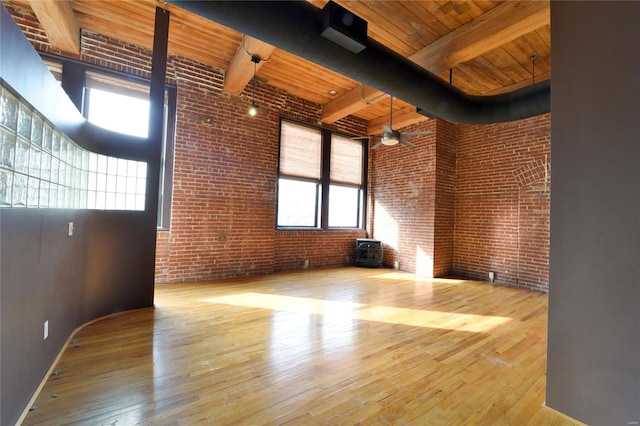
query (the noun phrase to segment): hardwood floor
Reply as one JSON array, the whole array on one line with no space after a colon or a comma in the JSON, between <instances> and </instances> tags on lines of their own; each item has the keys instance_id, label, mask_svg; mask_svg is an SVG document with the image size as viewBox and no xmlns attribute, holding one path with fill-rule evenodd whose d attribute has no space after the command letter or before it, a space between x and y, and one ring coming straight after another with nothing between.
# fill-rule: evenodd
<instances>
[{"instance_id":1,"label":"hardwood floor","mask_svg":"<svg viewBox=\"0 0 640 426\"><path fill-rule=\"evenodd\" d=\"M24 425L94 424L105 425L151 424L156 425L227 424L248 425L385 424L444 425L562 425L575 423L544 407L547 317L547 294L471 281L420 278L408 273L379 269L343 268L305 271L193 284L163 284L156 287L156 308L118 314L82 328L66 350L24 421Z\"/></svg>"}]
</instances>

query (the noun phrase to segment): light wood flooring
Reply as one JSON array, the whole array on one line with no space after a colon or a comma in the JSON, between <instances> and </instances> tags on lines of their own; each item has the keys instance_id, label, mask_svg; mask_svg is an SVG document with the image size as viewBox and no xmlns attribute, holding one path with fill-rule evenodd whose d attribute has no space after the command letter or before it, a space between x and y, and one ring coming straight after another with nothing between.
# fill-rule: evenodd
<instances>
[{"instance_id":1,"label":"light wood flooring","mask_svg":"<svg viewBox=\"0 0 640 426\"><path fill-rule=\"evenodd\" d=\"M382 269L340 268L304 271L193 284L163 284L156 287L155 308L119 314L86 326L75 335L35 402L36 409L27 414L24 425L131 425L135 424L168 425L214 424L219 425L333 425L337 424L452 425L565 425L573 422L544 407L548 295L526 290L469 281L419 278L412 274Z\"/></svg>"}]
</instances>

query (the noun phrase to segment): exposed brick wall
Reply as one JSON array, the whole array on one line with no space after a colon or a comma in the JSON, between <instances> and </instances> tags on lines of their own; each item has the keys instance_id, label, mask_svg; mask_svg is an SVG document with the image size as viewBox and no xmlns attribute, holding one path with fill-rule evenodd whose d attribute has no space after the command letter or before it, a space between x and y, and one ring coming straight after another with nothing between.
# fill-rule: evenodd
<instances>
[{"instance_id":1,"label":"exposed brick wall","mask_svg":"<svg viewBox=\"0 0 640 426\"><path fill-rule=\"evenodd\" d=\"M457 130L456 126L443 120L438 120L436 130L436 165L434 239L434 276L443 276L452 272L454 260L455 201L456 140Z\"/></svg>"},{"instance_id":2,"label":"exposed brick wall","mask_svg":"<svg viewBox=\"0 0 640 426\"><path fill-rule=\"evenodd\" d=\"M310 268L354 264L355 246L356 239L366 237L363 231L356 230L352 231L344 231L340 233L329 231L281 231L277 233L275 252L274 270L279 271L284 270L301 269L306 259Z\"/></svg>"},{"instance_id":3,"label":"exposed brick wall","mask_svg":"<svg viewBox=\"0 0 640 426\"><path fill-rule=\"evenodd\" d=\"M456 147L457 167L455 201L455 247L454 272L487 280L489 271L495 271L497 282L543 290L548 290L550 172L550 114L541 116L515 122L480 126L463 125L458 127Z\"/></svg>"},{"instance_id":4,"label":"exposed brick wall","mask_svg":"<svg viewBox=\"0 0 640 426\"><path fill-rule=\"evenodd\" d=\"M223 73L219 70L182 58L174 58L172 62L178 86L178 108L175 150L172 218L167 259L158 258L158 263L166 263L168 270L164 275L168 281L187 281L227 276L265 273L273 271L275 188L278 141L278 115L262 107L258 116L250 117L246 112L248 103L240 97L222 95Z\"/></svg>"},{"instance_id":5,"label":"exposed brick wall","mask_svg":"<svg viewBox=\"0 0 640 426\"><path fill-rule=\"evenodd\" d=\"M384 264L390 266L398 259L401 269L428 276L440 276L452 273L487 280L489 271L496 272L496 282L546 291L548 286L549 213L550 185L550 118L549 114L517 122L481 126L455 125L442 120L434 120L401 129L407 131L431 129L435 134L413 139L417 147L412 149L401 146L376 150L373 154L372 181L374 206L373 235L385 244Z\"/></svg>"},{"instance_id":6,"label":"exposed brick wall","mask_svg":"<svg viewBox=\"0 0 640 426\"><path fill-rule=\"evenodd\" d=\"M434 276L434 241L436 170L436 120L430 120L402 129L408 131L432 130L432 135L412 136L411 141L415 147L400 145L390 147L382 146L372 152L373 166L370 170L373 188L374 217L373 222L373 237L383 242L383 264L391 267L396 259L400 262L400 269L417 273L427 276Z\"/></svg>"}]
</instances>

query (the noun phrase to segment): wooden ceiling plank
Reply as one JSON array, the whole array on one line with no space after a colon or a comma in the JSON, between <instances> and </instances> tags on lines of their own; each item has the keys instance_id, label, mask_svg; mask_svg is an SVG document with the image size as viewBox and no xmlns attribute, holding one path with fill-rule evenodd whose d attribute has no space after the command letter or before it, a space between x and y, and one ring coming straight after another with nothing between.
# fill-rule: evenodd
<instances>
[{"instance_id":1,"label":"wooden ceiling plank","mask_svg":"<svg viewBox=\"0 0 640 426\"><path fill-rule=\"evenodd\" d=\"M454 71L453 83L455 87L468 94L473 95L480 95L496 87L495 85L488 85L486 80L483 79L479 80L474 80L478 77L478 73L473 70L469 65L469 62L458 66ZM448 77L448 72L440 74L441 78Z\"/></svg>"},{"instance_id":2,"label":"wooden ceiling plank","mask_svg":"<svg viewBox=\"0 0 640 426\"><path fill-rule=\"evenodd\" d=\"M536 66L539 59L542 62L550 62L550 49L547 45L544 39L539 35L538 30L523 37L532 49L536 56ZM514 43L518 43L521 41L515 40Z\"/></svg>"},{"instance_id":3,"label":"wooden ceiling plank","mask_svg":"<svg viewBox=\"0 0 640 426\"><path fill-rule=\"evenodd\" d=\"M474 3L476 7L480 9L483 13L485 13L492 9L504 1L500 0L501 1L486 0L475 0Z\"/></svg>"},{"instance_id":4,"label":"wooden ceiling plank","mask_svg":"<svg viewBox=\"0 0 640 426\"><path fill-rule=\"evenodd\" d=\"M551 47L551 34L550 25L547 25L547 26L539 28L536 32L537 34L541 39L547 47L547 51L550 51Z\"/></svg>"},{"instance_id":5,"label":"wooden ceiling plank","mask_svg":"<svg viewBox=\"0 0 640 426\"><path fill-rule=\"evenodd\" d=\"M168 52L170 56L177 56L187 58L215 68L222 69L228 64L228 60L222 60L201 50L196 47L192 46L177 45L170 43L169 46Z\"/></svg>"},{"instance_id":6,"label":"wooden ceiling plank","mask_svg":"<svg viewBox=\"0 0 640 426\"><path fill-rule=\"evenodd\" d=\"M275 67L277 65L281 72L289 69L293 70L297 73L302 74L298 77L307 77L306 80L309 80L313 84L313 80L335 81L339 81L341 85L345 81L353 82L354 81L334 71L324 68L321 66L305 59L296 56L282 50L276 50L272 58L268 63L269 68ZM346 87L350 88L354 85L352 83ZM312 75L313 79L307 78Z\"/></svg>"},{"instance_id":7,"label":"wooden ceiling plank","mask_svg":"<svg viewBox=\"0 0 640 426\"><path fill-rule=\"evenodd\" d=\"M457 2L450 0L426 2L429 8L430 13L451 31L469 22L472 18L460 8L462 4L457 4Z\"/></svg>"},{"instance_id":8,"label":"wooden ceiling plank","mask_svg":"<svg viewBox=\"0 0 640 426\"><path fill-rule=\"evenodd\" d=\"M265 81L270 85L280 88L295 96L305 99L310 100L321 105L331 100L332 96L328 93L332 85L325 82L319 81L313 84L304 79L299 79L292 74L284 73L279 69L270 67L270 64L266 64L262 69L258 77L258 81Z\"/></svg>"},{"instance_id":9,"label":"wooden ceiling plank","mask_svg":"<svg viewBox=\"0 0 640 426\"><path fill-rule=\"evenodd\" d=\"M479 6L477 2L470 0L465 0L466 5L458 4L458 12L464 10L464 14L472 20L475 19L484 13L486 13L486 10L484 10Z\"/></svg>"},{"instance_id":10,"label":"wooden ceiling plank","mask_svg":"<svg viewBox=\"0 0 640 426\"><path fill-rule=\"evenodd\" d=\"M155 15L155 6L153 2L143 1L132 2L122 1L95 0L91 1L76 1L72 3L73 10L77 13L83 13L89 15L98 16L103 19L109 20L116 23L121 23L124 21L132 21L139 24L143 22L151 24L151 30L153 30L153 26Z\"/></svg>"},{"instance_id":11,"label":"wooden ceiling plank","mask_svg":"<svg viewBox=\"0 0 640 426\"><path fill-rule=\"evenodd\" d=\"M37 17L43 29L47 35L49 42L53 47L62 51L76 55L80 54L80 28L77 22L70 1L51 1L31 0L29 3L33 11Z\"/></svg>"},{"instance_id":12,"label":"wooden ceiling plank","mask_svg":"<svg viewBox=\"0 0 640 426\"><path fill-rule=\"evenodd\" d=\"M489 54L477 57L467 63L473 67L480 75L491 75L492 79L485 79L486 82L492 86L496 85L500 87L511 84L515 81L509 73L509 67L498 66L497 63L492 60L496 58ZM492 71L489 73L486 71Z\"/></svg>"},{"instance_id":13,"label":"wooden ceiling plank","mask_svg":"<svg viewBox=\"0 0 640 426\"><path fill-rule=\"evenodd\" d=\"M321 105L331 100L332 96L328 92L328 85L320 83L314 85L309 83L306 79L299 79L291 75L284 74L276 68L268 73L264 72L265 69L271 65L267 64L263 69L263 74L259 76L259 80L264 80L270 85L284 90L290 94L313 102Z\"/></svg>"},{"instance_id":14,"label":"wooden ceiling plank","mask_svg":"<svg viewBox=\"0 0 640 426\"><path fill-rule=\"evenodd\" d=\"M410 59L434 73L439 73L481 55L523 35L549 24L550 16L550 9L549 2L543 1L535 2L506 2L453 31L411 56Z\"/></svg>"},{"instance_id":15,"label":"wooden ceiling plank","mask_svg":"<svg viewBox=\"0 0 640 426\"><path fill-rule=\"evenodd\" d=\"M81 27L93 31L105 28L114 34L116 28L125 30L119 32L117 39L129 42L133 42L130 36L140 39L140 34L144 40L149 40L142 46L150 49L152 45L155 15L155 8L154 3L147 0L141 0L134 3L122 0L114 1L95 0L91 1L75 1L72 5L78 21Z\"/></svg>"},{"instance_id":16,"label":"wooden ceiling plank","mask_svg":"<svg viewBox=\"0 0 640 426\"><path fill-rule=\"evenodd\" d=\"M238 33L227 30L224 32L217 31L215 35L207 29L203 29L197 32L197 36L194 36L194 30L190 29L179 22L172 21L169 33L169 50L170 54L191 58L208 65L223 69L226 69L236 53L241 37Z\"/></svg>"},{"instance_id":17,"label":"wooden ceiling plank","mask_svg":"<svg viewBox=\"0 0 640 426\"><path fill-rule=\"evenodd\" d=\"M414 20L413 15L409 10L402 6L402 2L392 2L386 1L373 3L358 1L339 1L344 7L363 19L368 22L368 36L374 39L402 55L406 56L423 46L423 44L412 40L410 36L415 33L415 29L412 24Z\"/></svg>"},{"instance_id":18,"label":"wooden ceiling plank","mask_svg":"<svg viewBox=\"0 0 640 426\"><path fill-rule=\"evenodd\" d=\"M478 76L469 71L469 67L466 63L460 65L454 69L453 80L454 86L462 91L471 95L481 95L485 92L493 88L486 85L486 81L477 81L473 79ZM449 78L449 72L444 72L439 75L439 77L444 80Z\"/></svg>"},{"instance_id":19,"label":"wooden ceiling plank","mask_svg":"<svg viewBox=\"0 0 640 426\"><path fill-rule=\"evenodd\" d=\"M508 86L501 87L492 91L485 93L485 95L496 95L510 92L530 86L532 83L531 78L528 78L515 83ZM536 83L545 81L551 79L551 72L537 74L535 79Z\"/></svg>"},{"instance_id":20,"label":"wooden ceiling plank","mask_svg":"<svg viewBox=\"0 0 640 426\"><path fill-rule=\"evenodd\" d=\"M235 55L226 71L223 90L233 94L238 95L243 91L245 87L254 77L254 70L257 72L265 63L264 61L269 59L275 49L275 47L252 37L246 36L244 40L240 43ZM256 56L261 60L256 64L254 64L251 56Z\"/></svg>"},{"instance_id":21,"label":"wooden ceiling plank","mask_svg":"<svg viewBox=\"0 0 640 426\"><path fill-rule=\"evenodd\" d=\"M332 100L334 96L328 92L333 89L340 93L347 91L354 87L356 83L343 75L333 71L322 68L321 66L282 50L276 49L271 58L260 70L257 76L270 82L277 81L284 86L277 86L286 90L293 95L306 99L321 99L320 105ZM313 80L308 76L314 76Z\"/></svg>"},{"instance_id":22,"label":"wooden ceiling plank","mask_svg":"<svg viewBox=\"0 0 640 426\"><path fill-rule=\"evenodd\" d=\"M186 32L182 31L175 31L169 35L171 36L169 42L177 45L186 46L194 49L198 49L208 55L213 55L220 58L226 58L227 66L234 56L240 41L221 37L212 37L208 34L200 36L194 40L193 36Z\"/></svg>"},{"instance_id":23,"label":"wooden ceiling plank","mask_svg":"<svg viewBox=\"0 0 640 426\"><path fill-rule=\"evenodd\" d=\"M393 129L396 130L428 119L428 117L418 113L415 106L410 105L410 106L405 107L400 110L393 113ZM383 133L383 126L389 125L389 116L385 115L370 121L367 130L367 135L375 135Z\"/></svg>"},{"instance_id":24,"label":"wooden ceiling plank","mask_svg":"<svg viewBox=\"0 0 640 426\"><path fill-rule=\"evenodd\" d=\"M137 31L131 27L99 19L88 15L78 14L77 16L79 25L86 30L93 32L142 47L146 49L151 49L153 41L153 35L148 33Z\"/></svg>"},{"instance_id":25,"label":"wooden ceiling plank","mask_svg":"<svg viewBox=\"0 0 640 426\"><path fill-rule=\"evenodd\" d=\"M485 56L489 57L494 65L500 69L504 69L504 73L510 76L514 83L521 80L530 78L530 70L519 66L510 53L502 46L486 54Z\"/></svg>"},{"instance_id":26,"label":"wooden ceiling plank","mask_svg":"<svg viewBox=\"0 0 640 426\"><path fill-rule=\"evenodd\" d=\"M533 69L532 56L536 55L535 67L537 71L543 72L545 60L543 56L538 55L535 49L528 40L523 37L510 43L504 44L504 50L513 57L514 61L531 76L532 70Z\"/></svg>"},{"instance_id":27,"label":"wooden ceiling plank","mask_svg":"<svg viewBox=\"0 0 640 426\"><path fill-rule=\"evenodd\" d=\"M402 3L404 7L411 11L418 19L416 27L416 30L427 37L427 44L431 43L450 32L450 28L445 25L433 15L427 7L425 7L425 2L417 1L408 1Z\"/></svg>"},{"instance_id":28,"label":"wooden ceiling plank","mask_svg":"<svg viewBox=\"0 0 640 426\"><path fill-rule=\"evenodd\" d=\"M483 64L487 63L482 60L477 60L480 58L475 58L474 60L463 63L465 64L460 64L456 69L457 72L463 71L466 76L465 80L472 81L475 88L475 90L466 92L475 95L481 95L497 88L502 87L503 83L497 74L493 72L487 75L486 72L487 67Z\"/></svg>"},{"instance_id":29,"label":"wooden ceiling plank","mask_svg":"<svg viewBox=\"0 0 640 426\"><path fill-rule=\"evenodd\" d=\"M389 117L390 98L385 95L380 101L370 105L354 114L352 115L368 122L379 117ZM394 115L404 108L412 105L397 98L394 98Z\"/></svg>"}]
</instances>

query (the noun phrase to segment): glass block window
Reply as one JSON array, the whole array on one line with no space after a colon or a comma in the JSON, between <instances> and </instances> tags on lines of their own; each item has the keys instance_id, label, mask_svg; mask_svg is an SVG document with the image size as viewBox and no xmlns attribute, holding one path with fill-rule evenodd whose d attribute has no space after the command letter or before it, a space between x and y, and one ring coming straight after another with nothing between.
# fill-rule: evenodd
<instances>
[{"instance_id":1,"label":"glass block window","mask_svg":"<svg viewBox=\"0 0 640 426\"><path fill-rule=\"evenodd\" d=\"M14 207L119 210L144 210L147 173L147 163L97 154L83 149L49 123L38 113L4 87L0 87L0 208Z\"/></svg>"}]
</instances>

